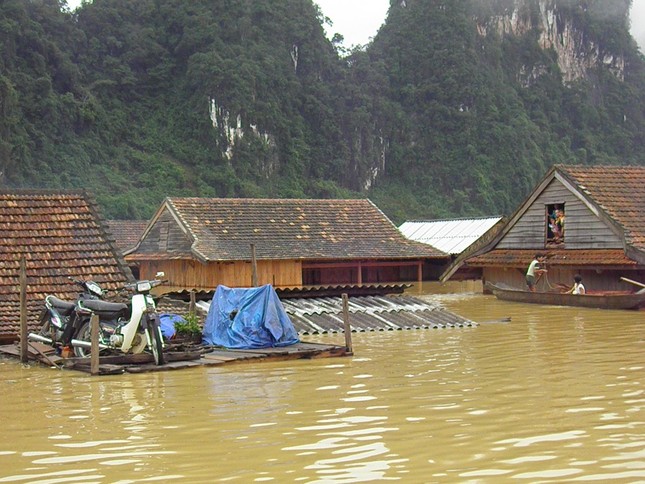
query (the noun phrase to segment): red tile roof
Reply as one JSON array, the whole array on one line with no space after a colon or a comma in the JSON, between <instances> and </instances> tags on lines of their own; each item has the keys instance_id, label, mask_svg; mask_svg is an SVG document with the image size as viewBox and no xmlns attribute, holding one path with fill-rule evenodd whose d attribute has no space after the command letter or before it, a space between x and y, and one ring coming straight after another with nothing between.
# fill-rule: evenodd
<instances>
[{"instance_id":1,"label":"red tile roof","mask_svg":"<svg viewBox=\"0 0 645 484\"><path fill-rule=\"evenodd\" d=\"M26 259L28 320L31 329L35 329L45 296L49 293L70 301L76 297L79 289L69 278L92 279L108 290L119 289L130 275L129 270L106 234L94 201L84 192L18 191L0 192L0 306L0 340L19 333L20 311L19 303L20 295L19 276L20 260L23 255Z\"/></svg>"},{"instance_id":2,"label":"red tile roof","mask_svg":"<svg viewBox=\"0 0 645 484\"><path fill-rule=\"evenodd\" d=\"M546 264L553 266L582 267L623 267L628 266L633 267L637 266L637 262L627 257L623 250L617 249L571 250L562 249L537 251L533 249L496 249L484 254L468 259L466 266L471 267L515 267L525 269L532 260L536 253L540 253L546 255Z\"/></svg>"},{"instance_id":3,"label":"red tile roof","mask_svg":"<svg viewBox=\"0 0 645 484\"><path fill-rule=\"evenodd\" d=\"M168 198L166 204L186 226L194 238L193 250L206 260L249 260L249 243L255 243L257 259L299 259L303 260L336 259L375 259L448 258L448 255L428 245L406 239L391 221L369 200L275 199Z\"/></svg>"},{"instance_id":4,"label":"red tile roof","mask_svg":"<svg viewBox=\"0 0 645 484\"><path fill-rule=\"evenodd\" d=\"M121 251L125 251L135 247L148 224L148 221L144 220L107 220L106 223L108 230L115 240L117 246Z\"/></svg>"},{"instance_id":5,"label":"red tile roof","mask_svg":"<svg viewBox=\"0 0 645 484\"><path fill-rule=\"evenodd\" d=\"M626 230L625 236L626 243L640 249L645 250L645 167L637 166L598 166L568 165L566 166L558 166L559 171L594 201L600 208Z\"/></svg>"}]
</instances>

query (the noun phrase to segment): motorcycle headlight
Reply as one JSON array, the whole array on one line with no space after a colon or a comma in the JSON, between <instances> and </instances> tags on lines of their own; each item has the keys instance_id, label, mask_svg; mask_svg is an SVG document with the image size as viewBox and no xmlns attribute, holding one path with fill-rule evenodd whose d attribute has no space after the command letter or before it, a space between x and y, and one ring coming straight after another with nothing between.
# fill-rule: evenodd
<instances>
[{"instance_id":1,"label":"motorcycle headlight","mask_svg":"<svg viewBox=\"0 0 645 484\"><path fill-rule=\"evenodd\" d=\"M141 281L137 282L137 292L146 292L151 290L152 286L150 282L148 281Z\"/></svg>"}]
</instances>

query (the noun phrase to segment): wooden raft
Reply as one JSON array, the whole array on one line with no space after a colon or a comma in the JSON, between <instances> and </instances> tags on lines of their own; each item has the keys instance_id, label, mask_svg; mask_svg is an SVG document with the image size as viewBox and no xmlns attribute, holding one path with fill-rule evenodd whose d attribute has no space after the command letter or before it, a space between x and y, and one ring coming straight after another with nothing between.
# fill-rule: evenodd
<instances>
[{"instance_id":1,"label":"wooden raft","mask_svg":"<svg viewBox=\"0 0 645 484\"><path fill-rule=\"evenodd\" d=\"M217 366L235 363L292 360L351 356L352 352L347 347L314 343L301 342L287 347L268 348L245 350L231 350L223 348L206 347L199 345L174 348L164 351L165 365L156 366L152 354L143 353L135 355L120 355L100 356L99 375L166 371L203 366ZM30 361L37 361L48 366L64 369L70 369L90 373L90 358L64 358L56 354L56 350L50 346L39 343L29 342L28 352ZM20 349L19 344L0 346L0 354L20 358Z\"/></svg>"}]
</instances>

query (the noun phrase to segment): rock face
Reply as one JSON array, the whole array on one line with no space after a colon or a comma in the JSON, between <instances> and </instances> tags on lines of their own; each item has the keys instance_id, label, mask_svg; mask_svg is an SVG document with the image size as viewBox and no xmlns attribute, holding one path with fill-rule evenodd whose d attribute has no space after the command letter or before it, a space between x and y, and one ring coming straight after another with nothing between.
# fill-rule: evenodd
<instances>
[{"instance_id":1,"label":"rock face","mask_svg":"<svg viewBox=\"0 0 645 484\"><path fill-rule=\"evenodd\" d=\"M620 80L624 80L625 60L622 54L609 52L575 20L585 16L604 15L609 19L622 21L627 29L628 16L627 9L601 12L589 12L587 7L581 2L573 2L574 6L567 5L568 13L557 5L565 2L554 0L513 0L513 8L507 8L504 12L489 19L480 19L478 28L480 35L486 35L493 30L500 36L510 35L522 36L536 30L538 34L538 43L541 49L554 51L565 84L587 77L589 70L603 64ZM524 83L530 84L532 79L539 77L541 69L537 67L525 68L519 73Z\"/></svg>"}]
</instances>

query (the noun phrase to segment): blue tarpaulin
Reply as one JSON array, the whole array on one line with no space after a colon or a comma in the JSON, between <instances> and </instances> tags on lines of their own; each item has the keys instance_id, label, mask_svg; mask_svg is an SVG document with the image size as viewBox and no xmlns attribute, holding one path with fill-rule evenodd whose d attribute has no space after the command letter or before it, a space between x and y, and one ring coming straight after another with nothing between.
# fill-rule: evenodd
<instances>
[{"instance_id":1,"label":"blue tarpaulin","mask_svg":"<svg viewBox=\"0 0 645 484\"><path fill-rule=\"evenodd\" d=\"M267 285L256 288L230 288L220 285L214 294L204 326L203 333L203 343L238 349L247 349L288 346L299 342L298 335L279 298L271 285Z\"/></svg>"},{"instance_id":2,"label":"blue tarpaulin","mask_svg":"<svg viewBox=\"0 0 645 484\"><path fill-rule=\"evenodd\" d=\"M163 313L159 315L161 329L163 335L166 339L170 339L176 335L176 331L175 324L177 322L185 323L184 318L176 314Z\"/></svg>"}]
</instances>

